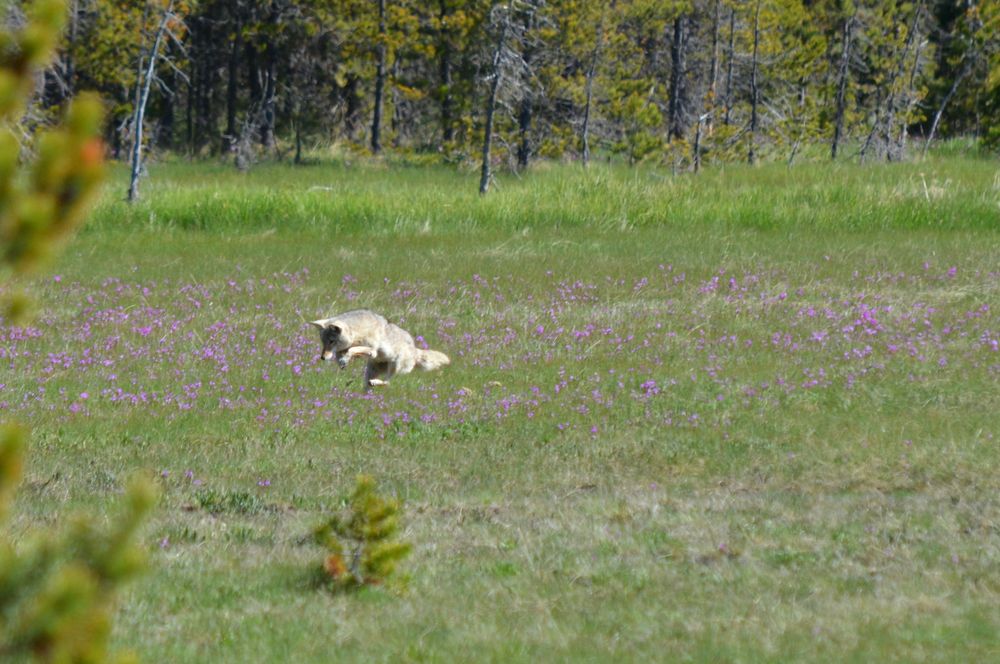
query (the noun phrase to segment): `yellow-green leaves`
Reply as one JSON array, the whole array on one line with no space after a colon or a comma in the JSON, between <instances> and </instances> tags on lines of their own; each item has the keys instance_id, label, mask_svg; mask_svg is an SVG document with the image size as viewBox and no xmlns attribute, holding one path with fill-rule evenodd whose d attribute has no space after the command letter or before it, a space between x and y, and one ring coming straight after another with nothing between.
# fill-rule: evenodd
<instances>
[{"instance_id":1,"label":"yellow-green leaves","mask_svg":"<svg viewBox=\"0 0 1000 664\"><path fill-rule=\"evenodd\" d=\"M27 155L15 130L34 84L36 72L51 57L65 18L65 6L61 0L40 0L29 7L28 21L19 31L2 33L0 52L0 264L16 274L29 272L43 264L80 222L97 192L103 176L103 147L98 137L102 116L101 104L95 97L81 96L72 103L63 126L40 131L30 147L34 152L34 162L19 169L22 153ZM25 296L18 295L8 300L5 316L16 323L31 308Z\"/></svg>"}]
</instances>

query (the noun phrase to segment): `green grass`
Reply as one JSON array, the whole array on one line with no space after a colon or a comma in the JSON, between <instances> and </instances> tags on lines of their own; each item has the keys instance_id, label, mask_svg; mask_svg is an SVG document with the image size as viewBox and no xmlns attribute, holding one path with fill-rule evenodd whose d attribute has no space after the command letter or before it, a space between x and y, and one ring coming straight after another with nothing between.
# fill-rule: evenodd
<instances>
[{"instance_id":1,"label":"green grass","mask_svg":"<svg viewBox=\"0 0 1000 664\"><path fill-rule=\"evenodd\" d=\"M859 166L848 164L787 168L777 163L754 169L734 166L674 177L659 170L595 166L585 173L574 167L542 164L525 176L501 175L494 194L482 199L476 192L476 175L442 167L390 167L339 162L297 167L264 164L246 175L227 165L168 163L151 165L142 189L144 200L130 208L119 204L127 185L119 176L91 222L91 230L146 227L212 230L219 232L313 231L336 229L340 233L429 233L465 230L603 229L610 231L650 227L720 232L745 230L816 231L918 229L974 230L995 226L998 179L995 161L951 158L908 164Z\"/></svg>"},{"instance_id":2,"label":"green grass","mask_svg":"<svg viewBox=\"0 0 1000 664\"><path fill-rule=\"evenodd\" d=\"M945 157L910 165L735 168L676 178L651 170L542 166L519 179L507 174L495 194L479 199L473 173L371 165L263 166L245 174L210 164L153 164L139 206L122 204L123 173L117 171L89 226L69 247L56 272L34 284L43 312L32 334L2 340L8 363L0 403L34 428L32 458L13 524L16 534L77 509L105 510L133 470L166 471L163 502L146 532L155 565L124 597L114 638L149 661L874 661L989 661L1000 652L1000 354L989 344L1000 337L1000 167L996 162ZM314 587L322 552L306 536L350 494L358 473L369 473L405 502L404 538L414 544L407 594L372 589L336 596ZM317 343L304 320L360 305L382 311L454 358L444 372L400 377L374 399L359 398L360 365L343 372L316 363Z\"/></svg>"}]
</instances>

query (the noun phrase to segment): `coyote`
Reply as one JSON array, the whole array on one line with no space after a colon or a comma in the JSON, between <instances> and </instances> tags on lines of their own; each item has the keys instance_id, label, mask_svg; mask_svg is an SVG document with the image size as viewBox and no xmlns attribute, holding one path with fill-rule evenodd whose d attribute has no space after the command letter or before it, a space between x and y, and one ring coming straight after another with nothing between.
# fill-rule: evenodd
<instances>
[{"instance_id":1,"label":"coyote","mask_svg":"<svg viewBox=\"0 0 1000 664\"><path fill-rule=\"evenodd\" d=\"M370 390L375 386L385 385L394 375L410 373L415 367L425 370L432 370L451 364L448 356L441 352L417 348L411 335L401 328L387 321L384 317L369 310L353 310L326 319L314 320L310 324L318 328L322 346L321 359L325 361L335 358L342 369L355 357L368 357L364 375L366 389Z\"/></svg>"}]
</instances>

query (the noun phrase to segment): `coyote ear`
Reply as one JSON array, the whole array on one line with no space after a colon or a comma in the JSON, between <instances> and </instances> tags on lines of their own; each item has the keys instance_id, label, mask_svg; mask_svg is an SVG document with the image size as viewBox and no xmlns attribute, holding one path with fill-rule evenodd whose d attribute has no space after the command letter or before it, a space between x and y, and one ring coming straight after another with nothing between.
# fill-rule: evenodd
<instances>
[{"instance_id":1,"label":"coyote ear","mask_svg":"<svg viewBox=\"0 0 1000 664\"><path fill-rule=\"evenodd\" d=\"M314 326L321 330L325 328L326 326L327 320L317 320L315 321L310 321L310 323L309 324Z\"/></svg>"}]
</instances>

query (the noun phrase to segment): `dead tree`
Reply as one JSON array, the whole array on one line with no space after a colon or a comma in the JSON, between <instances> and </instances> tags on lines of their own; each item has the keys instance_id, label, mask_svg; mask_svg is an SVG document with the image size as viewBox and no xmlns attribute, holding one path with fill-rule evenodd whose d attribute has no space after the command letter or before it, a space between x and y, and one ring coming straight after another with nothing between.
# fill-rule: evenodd
<instances>
[{"instance_id":1,"label":"dead tree","mask_svg":"<svg viewBox=\"0 0 1000 664\"><path fill-rule=\"evenodd\" d=\"M592 52L585 80L585 102L581 133L582 155L582 164L585 169L589 166L591 152L590 147L589 136L594 83L601 51L601 47L603 39L603 21L598 27L594 48Z\"/></svg>"},{"instance_id":2,"label":"dead tree","mask_svg":"<svg viewBox=\"0 0 1000 664\"><path fill-rule=\"evenodd\" d=\"M915 5L911 24L896 67L892 71L886 85L879 88L879 95L885 90L885 101L884 112L880 98L876 105L872 126L860 151L860 159L864 162L871 148L876 145L876 137L880 137L880 145L883 155L891 159L892 141L892 132L899 99L896 90L898 81L904 74L910 51L916 41L919 23L923 8L922 0ZM915 57L919 61L919 51Z\"/></svg>"},{"instance_id":3,"label":"dead tree","mask_svg":"<svg viewBox=\"0 0 1000 664\"><path fill-rule=\"evenodd\" d=\"M374 97L374 105L371 136L371 149L373 154L378 154L382 151L381 139L384 99L384 90L386 79L387 48L386 39L386 0L378 0L378 41L376 49L377 58Z\"/></svg>"},{"instance_id":4,"label":"dead tree","mask_svg":"<svg viewBox=\"0 0 1000 664\"><path fill-rule=\"evenodd\" d=\"M165 36L174 36L170 30L170 24L178 18L173 11L174 1L169 1L161 16L148 53L140 52L138 74L136 85L136 98L133 119L133 143L131 155L131 172L127 200L131 203L139 198L138 183L142 167L142 148L144 115L149 96L162 43ZM148 17L144 11L143 22ZM148 56L148 61L144 61Z\"/></svg>"},{"instance_id":5,"label":"dead tree","mask_svg":"<svg viewBox=\"0 0 1000 664\"><path fill-rule=\"evenodd\" d=\"M686 53L688 39L687 16L681 13L674 20L672 28L673 32L671 42L671 68L669 90L668 119L668 138L673 139L683 139L686 132L684 117L685 110L684 106L686 94L685 85Z\"/></svg>"},{"instance_id":6,"label":"dead tree","mask_svg":"<svg viewBox=\"0 0 1000 664\"><path fill-rule=\"evenodd\" d=\"M594 45L591 52L585 78L585 102L581 130L582 166L588 168L591 154L590 141L590 131L594 94L594 85L606 38L608 11L613 13L616 8L616 1L612 0L607 10L602 8L596 29Z\"/></svg>"},{"instance_id":7,"label":"dead tree","mask_svg":"<svg viewBox=\"0 0 1000 664\"><path fill-rule=\"evenodd\" d=\"M495 126L495 113L503 95L523 98L527 95L526 86L530 72L523 56L528 31L527 27L532 24L531 18L538 12L543 0L512 0L508 2L498 2L493 5L489 19L490 31L496 36L491 51L488 80L490 84L484 115L484 133L479 194L486 195L493 175L491 165Z\"/></svg>"},{"instance_id":8,"label":"dead tree","mask_svg":"<svg viewBox=\"0 0 1000 664\"><path fill-rule=\"evenodd\" d=\"M761 1L758 0L755 6L753 28L753 46L750 79L751 107L751 116L749 130L748 164L755 165L757 160L756 149L756 137L759 121L759 109L761 98L759 80L759 52L760 18Z\"/></svg>"},{"instance_id":9,"label":"dead tree","mask_svg":"<svg viewBox=\"0 0 1000 664\"><path fill-rule=\"evenodd\" d=\"M713 112L717 102L717 87L720 63L719 59L721 6L721 0L715 0L712 27L712 38L711 57L709 69L710 73L710 77L707 97L708 115L708 119L707 130L710 136L713 131L711 112Z\"/></svg>"},{"instance_id":10,"label":"dead tree","mask_svg":"<svg viewBox=\"0 0 1000 664\"><path fill-rule=\"evenodd\" d=\"M969 15L976 16L971 23L971 33L964 38L968 41L965 52L962 54L961 67L952 82L950 89L942 99L934 114L931 126L925 141L921 157L926 157L929 148L934 138L944 112L947 106L954 97L965 78L972 72L980 58L980 54L976 39L983 22L978 17L978 13L974 14L970 11Z\"/></svg>"},{"instance_id":11,"label":"dead tree","mask_svg":"<svg viewBox=\"0 0 1000 664\"><path fill-rule=\"evenodd\" d=\"M731 121L732 101L732 95L734 76L735 50L736 14L735 7L730 8L729 28L727 58L726 85L726 92L724 104L724 115L723 124L729 126Z\"/></svg>"},{"instance_id":12,"label":"dead tree","mask_svg":"<svg viewBox=\"0 0 1000 664\"><path fill-rule=\"evenodd\" d=\"M842 50L838 72L837 89L835 105L834 130L831 146L831 160L836 160L839 146L843 136L847 97L846 95L850 77L850 64L853 41L853 32L856 20L856 11L850 16L845 18L842 30Z\"/></svg>"},{"instance_id":13,"label":"dead tree","mask_svg":"<svg viewBox=\"0 0 1000 664\"><path fill-rule=\"evenodd\" d=\"M955 95L962 82L972 70L973 57L967 54L957 75L956 75L948 92L943 98L934 115L930 130L925 141L922 153L922 157L926 157L929 148L934 138L942 116L947 106Z\"/></svg>"}]
</instances>

